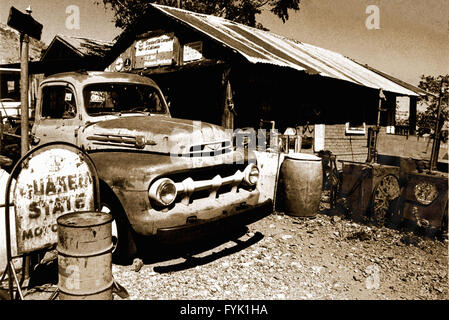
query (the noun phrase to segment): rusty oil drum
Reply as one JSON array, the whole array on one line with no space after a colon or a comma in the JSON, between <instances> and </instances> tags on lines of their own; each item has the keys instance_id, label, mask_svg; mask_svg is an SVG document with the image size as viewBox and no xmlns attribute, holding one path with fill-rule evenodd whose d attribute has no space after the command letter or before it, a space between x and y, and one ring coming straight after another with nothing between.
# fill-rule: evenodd
<instances>
[{"instance_id":1,"label":"rusty oil drum","mask_svg":"<svg viewBox=\"0 0 449 320\"><path fill-rule=\"evenodd\" d=\"M73 212L61 216L57 219L58 235L58 242L57 246L58 256L58 276L59 300L112 300L112 287L113 283L112 268L112 227L111 223L113 219L111 215L103 212Z\"/></svg>"},{"instance_id":2,"label":"rusty oil drum","mask_svg":"<svg viewBox=\"0 0 449 320\"><path fill-rule=\"evenodd\" d=\"M322 159L313 155L301 153L294 153L286 155L280 170L279 191L281 203L286 214L301 217L315 217L318 211L321 198L322 182Z\"/></svg>"}]
</instances>

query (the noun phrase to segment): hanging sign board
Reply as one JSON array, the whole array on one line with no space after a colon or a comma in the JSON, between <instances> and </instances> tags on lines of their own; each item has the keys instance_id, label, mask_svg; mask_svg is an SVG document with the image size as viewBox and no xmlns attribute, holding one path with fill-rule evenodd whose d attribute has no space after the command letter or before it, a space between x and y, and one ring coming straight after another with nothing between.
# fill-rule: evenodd
<instances>
[{"instance_id":1,"label":"hanging sign board","mask_svg":"<svg viewBox=\"0 0 449 320\"><path fill-rule=\"evenodd\" d=\"M16 233L18 253L20 254L35 251L57 243L57 226L56 219L66 213L76 211L95 211L94 192L94 182L91 168L86 161L82 153L60 146L47 149L32 155L25 164L17 177L14 192L14 198L16 221Z\"/></svg>"},{"instance_id":2,"label":"hanging sign board","mask_svg":"<svg viewBox=\"0 0 449 320\"><path fill-rule=\"evenodd\" d=\"M188 43L183 46L183 62L185 63L202 59L203 57L202 53L203 47L202 49L203 45L202 41L198 41L194 42Z\"/></svg>"},{"instance_id":3,"label":"hanging sign board","mask_svg":"<svg viewBox=\"0 0 449 320\"><path fill-rule=\"evenodd\" d=\"M179 46L177 41L173 34L164 34L159 36L138 40L135 42L135 54L136 58L135 65L136 68L143 68L170 65L177 62L177 58L179 49Z\"/></svg>"},{"instance_id":4,"label":"hanging sign board","mask_svg":"<svg viewBox=\"0 0 449 320\"><path fill-rule=\"evenodd\" d=\"M7 25L16 30L22 33L24 33L40 41L43 25L38 22L32 18L30 14L25 14L13 7L11 7L9 16L7 21Z\"/></svg>"}]
</instances>

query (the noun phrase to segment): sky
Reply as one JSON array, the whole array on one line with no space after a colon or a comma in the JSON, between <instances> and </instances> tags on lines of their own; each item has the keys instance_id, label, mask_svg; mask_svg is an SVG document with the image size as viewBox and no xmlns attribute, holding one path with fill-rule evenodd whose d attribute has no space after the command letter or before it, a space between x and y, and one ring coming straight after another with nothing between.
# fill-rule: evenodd
<instances>
[{"instance_id":1,"label":"sky","mask_svg":"<svg viewBox=\"0 0 449 320\"><path fill-rule=\"evenodd\" d=\"M274 33L334 51L373 67L414 85L418 85L421 75L432 75L449 74L449 0L301 0L299 12L291 11L289 20L285 23L266 10L260 15L256 19ZM87 37L103 40L111 40L122 32L114 26L112 12L105 9L101 0L0 0L0 22L6 24L10 7L13 6L23 12L31 4L33 18L43 24L42 40L48 45L56 34ZM79 8L79 29L69 29L78 24L69 18L73 16L73 11L65 12L70 5ZM376 12L366 10L369 5L376 7ZM375 26L377 28L368 28L366 24ZM94 2L101 2L97 6ZM67 25L67 20L72 23Z\"/></svg>"}]
</instances>

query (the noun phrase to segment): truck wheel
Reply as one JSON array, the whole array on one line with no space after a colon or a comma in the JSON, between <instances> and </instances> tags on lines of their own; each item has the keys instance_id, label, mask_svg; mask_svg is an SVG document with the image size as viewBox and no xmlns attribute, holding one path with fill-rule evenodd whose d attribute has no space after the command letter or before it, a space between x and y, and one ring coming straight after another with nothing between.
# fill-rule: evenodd
<instances>
[{"instance_id":1,"label":"truck wheel","mask_svg":"<svg viewBox=\"0 0 449 320\"><path fill-rule=\"evenodd\" d=\"M135 241L134 235L124 210L116 196L110 192L105 192L101 191L101 211L109 213L113 216L114 219L112 223L112 235L113 249L112 254L113 262L119 264L130 264L137 251Z\"/></svg>"}]
</instances>

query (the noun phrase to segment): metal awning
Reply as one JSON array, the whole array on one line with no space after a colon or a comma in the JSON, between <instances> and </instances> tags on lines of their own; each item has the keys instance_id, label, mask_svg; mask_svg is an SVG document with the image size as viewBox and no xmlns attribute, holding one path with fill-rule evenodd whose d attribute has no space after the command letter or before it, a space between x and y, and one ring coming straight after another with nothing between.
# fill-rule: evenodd
<instances>
[{"instance_id":1,"label":"metal awning","mask_svg":"<svg viewBox=\"0 0 449 320\"><path fill-rule=\"evenodd\" d=\"M151 4L154 8L166 15L200 32L230 48L247 59L250 63L262 63L291 68L313 74L351 82L359 85L410 96L424 95L423 91L409 84L405 87L400 80L395 82L393 77L388 78L353 60L338 53L309 44L290 39L265 31L234 22L215 16L197 13L181 9L161 5Z\"/></svg>"}]
</instances>

